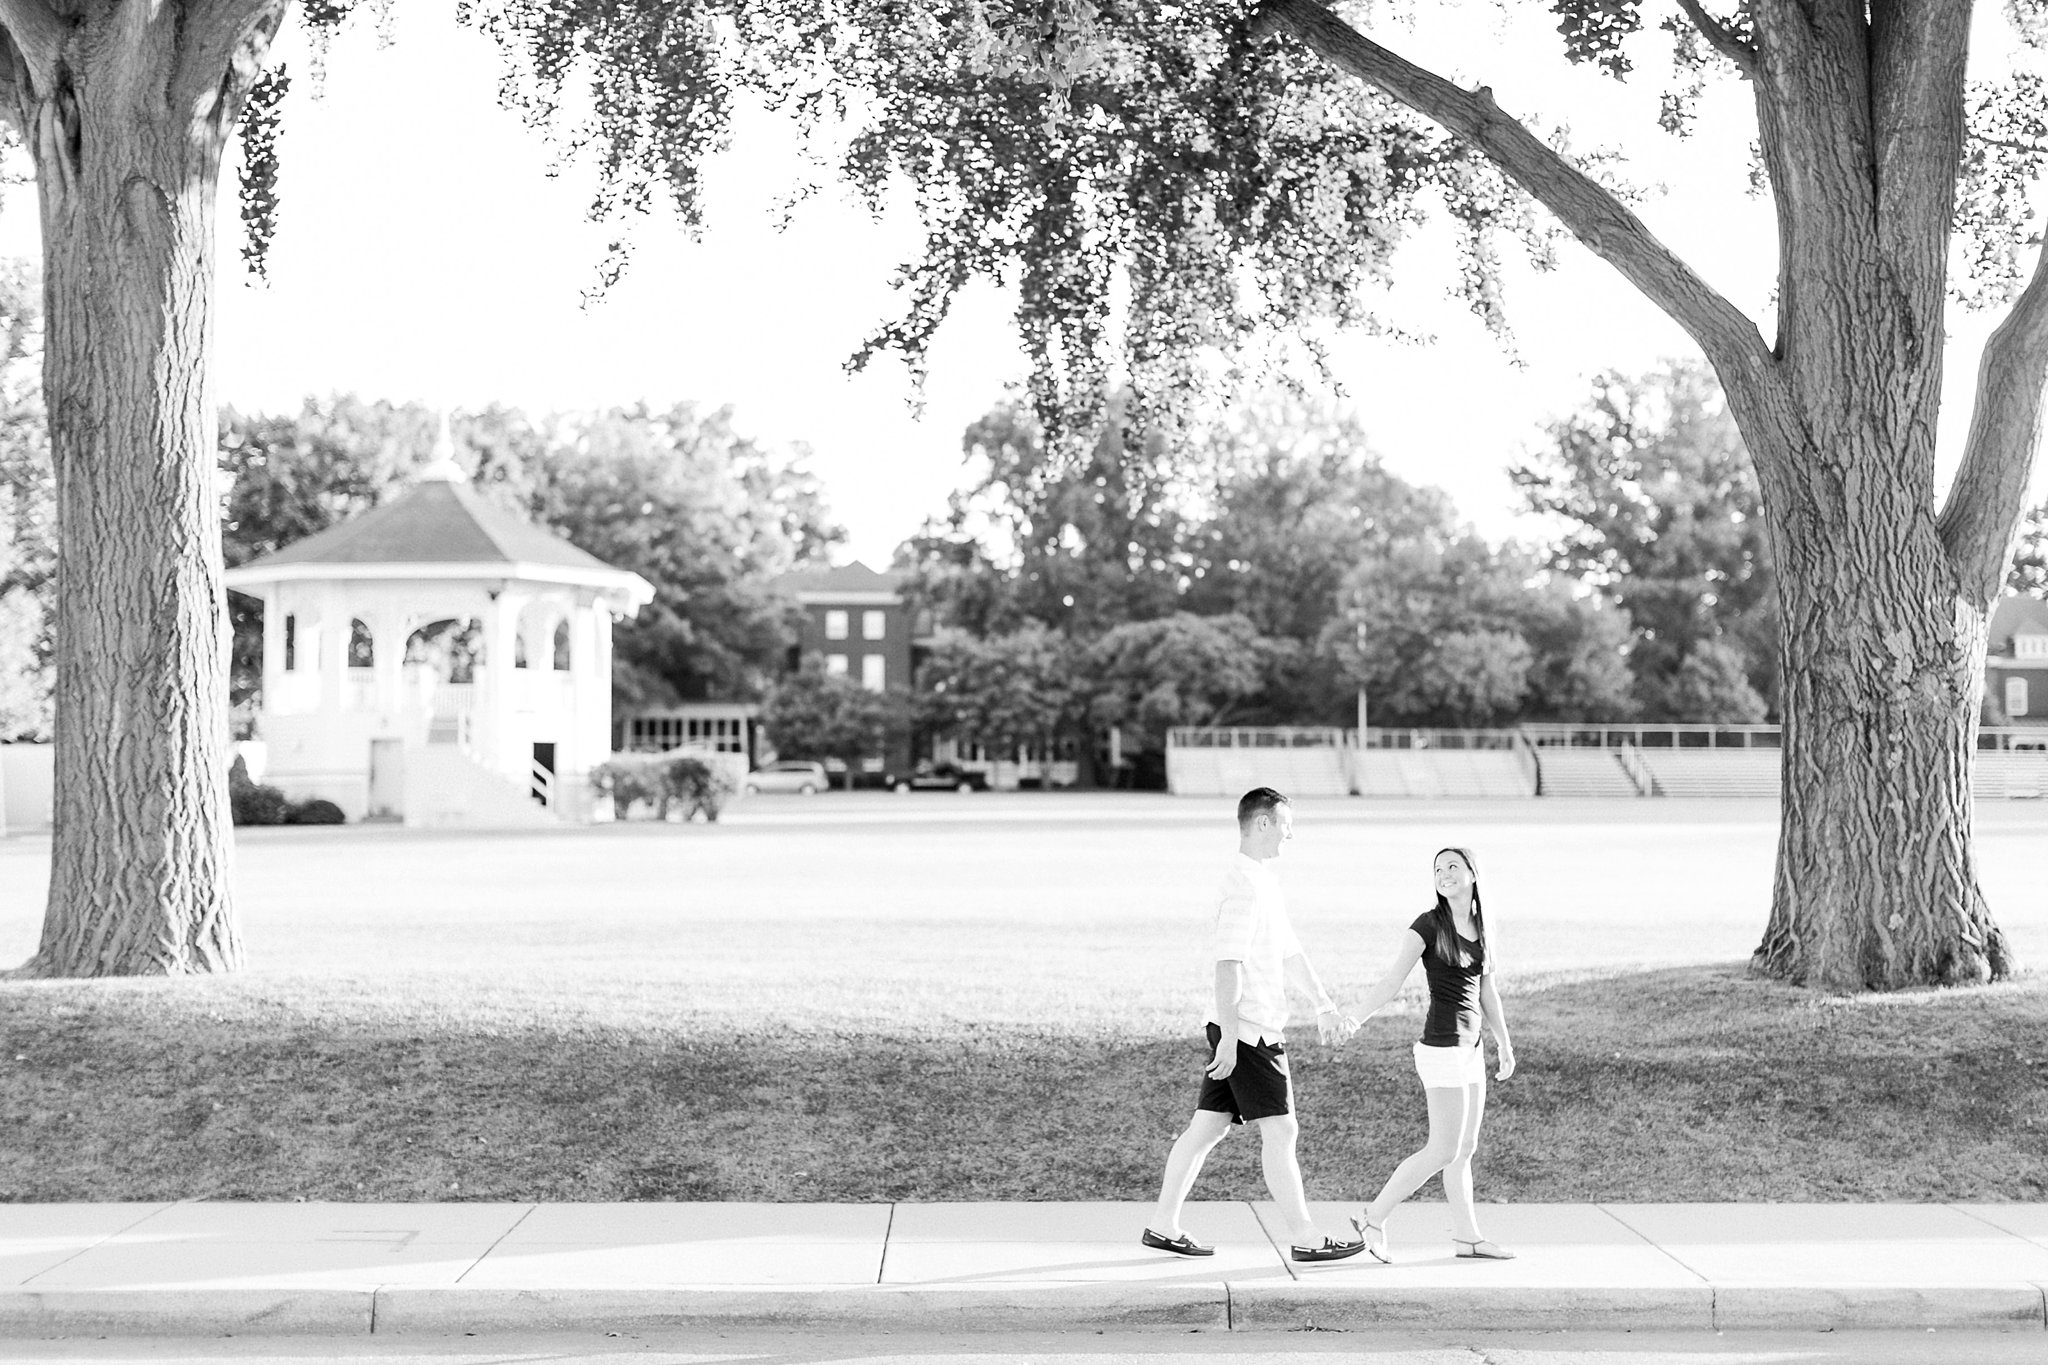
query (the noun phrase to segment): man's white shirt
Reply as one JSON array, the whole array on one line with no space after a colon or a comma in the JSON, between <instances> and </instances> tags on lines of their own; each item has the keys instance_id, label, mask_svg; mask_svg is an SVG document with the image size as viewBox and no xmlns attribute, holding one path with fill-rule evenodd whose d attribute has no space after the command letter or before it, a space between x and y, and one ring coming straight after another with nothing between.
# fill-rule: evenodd
<instances>
[{"instance_id":1,"label":"man's white shirt","mask_svg":"<svg viewBox=\"0 0 2048 1365\"><path fill-rule=\"evenodd\" d=\"M1238 852L1226 870L1219 889L1212 941L1212 960L1241 963L1241 992L1238 1004L1238 1037L1244 1043L1281 1042L1289 1013L1284 975L1285 959L1303 952L1288 916L1284 895L1270 864ZM1208 1022L1219 1024L1212 1002Z\"/></svg>"}]
</instances>

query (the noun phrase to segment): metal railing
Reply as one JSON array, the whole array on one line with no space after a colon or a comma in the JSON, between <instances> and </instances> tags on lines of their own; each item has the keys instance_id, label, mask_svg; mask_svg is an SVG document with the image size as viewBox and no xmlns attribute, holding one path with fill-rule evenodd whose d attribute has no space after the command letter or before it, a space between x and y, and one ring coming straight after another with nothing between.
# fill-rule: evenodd
<instances>
[{"instance_id":1,"label":"metal railing","mask_svg":"<svg viewBox=\"0 0 2048 1365\"><path fill-rule=\"evenodd\" d=\"M1169 731L1169 746L1187 748L1299 748L1342 747L1348 743L1348 732L1337 727L1175 727Z\"/></svg>"},{"instance_id":2,"label":"metal railing","mask_svg":"<svg viewBox=\"0 0 2048 1365\"><path fill-rule=\"evenodd\" d=\"M1511 750L1520 746L1518 732L1513 729L1442 729L1414 728L1404 729L1368 727L1358 747L1373 750ZM1347 731L1347 735L1356 735L1357 731Z\"/></svg>"},{"instance_id":3,"label":"metal railing","mask_svg":"<svg viewBox=\"0 0 2048 1365\"><path fill-rule=\"evenodd\" d=\"M1529 723L1517 728L1532 744L1541 747L1619 748L1628 745L1649 749L1714 748L1778 748L1781 742L1780 725L1636 724Z\"/></svg>"},{"instance_id":4,"label":"metal railing","mask_svg":"<svg viewBox=\"0 0 2048 1365\"><path fill-rule=\"evenodd\" d=\"M1649 767L1641 749L1632 743L1624 743L1617 750L1621 765L1636 788L1638 794L1647 797L1661 794L1655 774Z\"/></svg>"}]
</instances>

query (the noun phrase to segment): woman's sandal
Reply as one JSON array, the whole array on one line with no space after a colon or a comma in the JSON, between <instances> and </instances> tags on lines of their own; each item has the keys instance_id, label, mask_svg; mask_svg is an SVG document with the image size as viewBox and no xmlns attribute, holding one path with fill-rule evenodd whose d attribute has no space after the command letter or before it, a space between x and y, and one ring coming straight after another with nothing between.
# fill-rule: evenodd
<instances>
[{"instance_id":1,"label":"woman's sandal","mask_svg":"<svg viewBox=\"0 0 2048 1365\"><path fill-rule=\"evenodd\" d=\"M1457 1258L1493 1260L1515 1260L1517 1254L1486 1238L1474 1240L1453 1239L1454 1246L1462 1248L1455 1253Z\"/></svg>"},{"instance_id":2,"label":"woman's sandal","mask_svg":"<svg viewBox=\"0 0 2048 1365\"><path fill-rule=\"evenodd\" d=\"M1362 1214L1350 1220L1367 1253L1382 1264L1392 1264L1384 1224L1375 1224L1365 1220Z\"/></svg>"}]
</instances>

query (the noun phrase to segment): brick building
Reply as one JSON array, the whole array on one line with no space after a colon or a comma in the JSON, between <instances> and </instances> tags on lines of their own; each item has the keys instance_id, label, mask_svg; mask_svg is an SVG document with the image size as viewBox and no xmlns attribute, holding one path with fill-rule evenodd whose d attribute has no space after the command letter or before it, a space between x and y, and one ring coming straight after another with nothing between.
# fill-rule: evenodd
<instances>
[{"instance_id":1,"label":"brick building","mask_svg":"<svg viewBox=\"0 0 2048 1365\"><path fill-rule=\"evenodd\" d=\"M828 673L846 676L875 692L910 693L916 659L912 641L913 621L901 588L905 575L894 571L878 572L857 561L841 567L798 569L780 577L775 585L794 599L803 610L797 638L788 663L793 670L815 657ZM864 775L907 774L913 760L908 736L898 739L889 752L866 759L862 766Z\"/></svg>"},{"instance_id":2,"label":"brick building","mask_svg":"<svg viewBox=\"0 0 2048 1365\"><path fill-rule=\"evenodd\" d=\"M1988 633L1986 667L1986 711L2002 714L2012 726L2048 726L2048 602L2025 595L2003 597L1995 605Z\"/></svg>"}]
</instances>

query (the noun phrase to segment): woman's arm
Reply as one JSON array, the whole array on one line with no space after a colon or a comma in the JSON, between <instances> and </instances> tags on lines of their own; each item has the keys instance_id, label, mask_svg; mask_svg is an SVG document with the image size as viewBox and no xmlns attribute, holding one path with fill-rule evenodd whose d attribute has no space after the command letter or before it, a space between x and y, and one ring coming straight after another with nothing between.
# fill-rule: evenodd
<instances>
[{"instance_id":1,"label":"woman's arm","mask_svg":"<svg viewBox=\"0 0 2048 1365\"><path fill-rule=\"evenodd\" d=\"M1513 1074L1515 1067L1515 1056L1503 1007L1497 988L1495 975L1489 972L1482 976L1480 996L1483 1017L1495 1040L1498 1052L1497 1079L1506 1079Z\"/></svg>"},{"instance_id":2,"label":"woman's arm","mask_svg":"<svg viewBox=\"0 0 2048 1365\"><path fill-rule=\"evenodd\" d=\"M1424 946L1422 939L1412 928L1403 928L1394 952L1385 971L1367 990L1359 1005L1356 1017L1361 1023L1394 999L1421 956Z\"/></svg>"}]
</instances>

